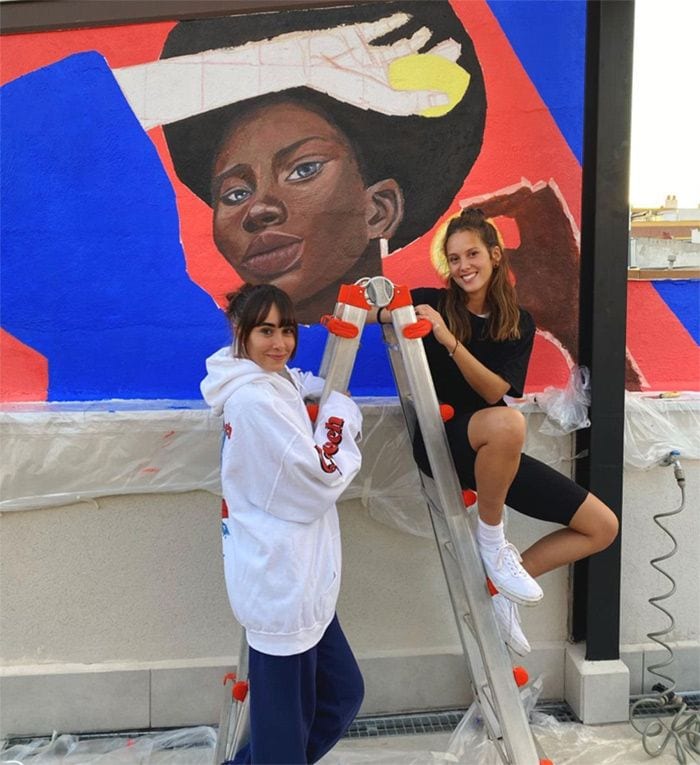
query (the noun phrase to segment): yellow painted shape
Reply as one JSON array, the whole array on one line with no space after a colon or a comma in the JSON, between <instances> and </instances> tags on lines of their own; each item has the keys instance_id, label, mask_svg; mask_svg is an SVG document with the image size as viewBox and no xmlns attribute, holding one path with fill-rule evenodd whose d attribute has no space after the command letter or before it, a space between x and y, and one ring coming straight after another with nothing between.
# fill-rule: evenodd
<instances>
[{"instance_id":1,"label":"yellow painted shape","mask_svg":"<svg viewBox=\"0 0 700 765\"><path fill-rule=\"evenodd\" d=\"M451 216L441 223L434 235L430 247L430 252L431 262L436 272L441 278L446 279L449 277L449 267L445 256L444 249L447 228L452 219L458 217L459 213Z\"/></svg>"},{"instance_id":2,"label":"yellow painted shape","mask_svg":"<svg viewBox=\"0 0 700 765\"><path fill-rule=\"evenodd\" d=\"M439 91L447 94L449 100L447 104L426 108L420 115L426 117L439 117L448 113L460 102L467 90L470 80L470 74L457 64L440 56L431 54L412 54L393 61L389 67L389 84L396 90L410 91L423 90Z\"/></svg>"}]
</instances>

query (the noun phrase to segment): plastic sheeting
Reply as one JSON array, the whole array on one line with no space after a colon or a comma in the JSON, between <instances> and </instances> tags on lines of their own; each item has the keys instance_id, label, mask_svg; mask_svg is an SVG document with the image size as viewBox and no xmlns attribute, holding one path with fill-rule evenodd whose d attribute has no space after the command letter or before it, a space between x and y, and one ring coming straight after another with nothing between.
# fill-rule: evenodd
<instances>
[{"instance_id":1,"label":"plastic sheeting","mask_svg":"<svg viewBox=\"0 0 700 765\"><path fill-rule=\"evenodd\" d=\"M113 402L73 409L68 405L33 408L19 406L0 412L0 511L30 509L68 504L106 495L141 493L179 492L197 489L219 491L219 451L221 424L202 404L197 410L186 402Z\"/></svg>"},{"instance_id":2,"label":"plastic sheeting","mask_svg":"<svg viewBox=\"0 0 700 765\"><path fill-rule=\"evenodd\" d=\"M344 494L342 499L360 499L373 519L399 531L430 539L434 538L430 517L425 504L420 500L422 493L418 471L412 457L412 447L398 401L389 399L365 400L362 406L364 415L364 432L361 444L363 464L359 475ZM573 458L571 438L544 438L538 434L537 424L545 417L533 403L525 401L515 405L532 419L525 446L528 454L569 475Z\"/></svg>"},{"instance_id":3,"label":"plastic sheeting","mask_svg":"<svg viewBox=\"0 0 700 765\"><path fill-rule=\"evenodd\" d=\"M50 739L36 739L0 749L0 765L145 765L149 763L161 763L169 765L211 765L216 744L216 732L212 727L202 726L137 736L92 737L81 738L71 735L55 735Z\"/></svg>"},{"instance_id":4,"label":"plastic sheeting","mask_svg":"<svg viewBox=\"0 0 700 765\"><path fill-rule=\"evenodd\" d=\"M91 405L83 402L73 405L15 405L0 411L0 511L31 509L70 504L103 496L139 493L165 493L201 490L220 493L219 456L222 423L200 402L166 401L150 402L112 401ZM364 414L363 467L343 499L360 499L374 519L408 533L431 538L429 519L421 502L418 475L398 400L394 398L358 399ZM680 449L682 459L700 459L700 393L670 400L628 393L625 423L625 466L644 469L656 465L672 449ZM545 416L530 399L514 404L529 416L526 452L570 475L573 441L569 435L545 436L540 432Z\"/></svg>"},{"instance_id":5,"label":"plastic sheeting","mask_svg":"<svg viewBox=\"0 0 700 765\"><path fill-rule=\"evenodd\" d=\"M570 371L569 378L564 388L547 387L542 393L537 394L534 398L539 407L545 412L546 417L540 428L540 433L556 436L565 435L576 430L590 427L588 408L590 404L590 372L586 366L574 366Z\"/></svg>"},{"instance_id":6,"label":"plastic sheeting","mask_svg":"<svg viewBox=\"0 0 700 765\"><path fill-rule=\"evenodd\" d=\"M627 393L625 401L625 423L624 444L625 466L638 469L647 469L657 466L673 450L680 451L680 460L700 460L700 393L685 393L672 398L663 398L657 395Z\"/></svg>"},{"instance_id":7,"label":"plastic sheeting","mask_svg":"<svg viewBox=\"0 0 700 765\"><path fill-rule=\"evenodd\" d=\"M81 740L78 736L60 735L51 740L39 739L0 750L0 765L212 765L216 734L213 728L199 727L149 734L132 738L126 736ZM318 765L446 765L451 762L466 765L503 765L489 740L473 706L453 734L431 734L381 738L343 739ZM627 723L597 726L558 722L555 718L535 711L531 716L533 731L547 756L557 765L632 765L652 762L642 748L639 737ZM660 765L677 765L677 761L670 748L652 761Z\"/></svg>"}]
</instances>

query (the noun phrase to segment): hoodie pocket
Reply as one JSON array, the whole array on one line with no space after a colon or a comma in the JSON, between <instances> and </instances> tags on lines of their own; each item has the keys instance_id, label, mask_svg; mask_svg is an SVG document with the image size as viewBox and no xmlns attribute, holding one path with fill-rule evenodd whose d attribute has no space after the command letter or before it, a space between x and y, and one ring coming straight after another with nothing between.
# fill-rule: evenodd
<instances>
[{"instance_id":1,"label":"hoodie pocket","mask_svg":"<svg viewBox=\"0 0 700 765\"><path fill-rule=\"evenodd\" d=\"M315 590L316 594L313 605L313 616L316 623L327 621L335 610L340 584L340 576L339 563L336 556L332 538L327 540L327 544L322 557L323 565L319 567L320 571Z\"/></svg>"}]
</instances>

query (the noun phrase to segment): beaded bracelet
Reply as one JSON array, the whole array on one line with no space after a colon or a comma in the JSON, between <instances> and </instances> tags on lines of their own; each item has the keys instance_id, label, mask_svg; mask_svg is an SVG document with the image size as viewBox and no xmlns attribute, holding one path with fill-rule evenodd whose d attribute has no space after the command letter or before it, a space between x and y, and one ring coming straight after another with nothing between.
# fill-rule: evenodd
<instances>
[{"instance_id":1,"label":"beaded bracelet","mask_svg":"<svg viewBox=\"0 0 700 765\"><path fill-rule=\"evenodd\" d=\"M460 342L461 341L457 340L455 346L452 351L448 353L449 357L452 358L456 352L460 344Z\"/></svg>"}]
</instances>

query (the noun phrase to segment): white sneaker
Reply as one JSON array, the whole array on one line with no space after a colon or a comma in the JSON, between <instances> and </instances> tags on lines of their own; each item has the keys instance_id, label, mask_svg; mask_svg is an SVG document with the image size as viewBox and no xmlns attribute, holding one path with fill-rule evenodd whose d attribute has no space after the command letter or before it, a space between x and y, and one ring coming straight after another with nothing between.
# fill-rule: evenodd
<instances>
[{"instance_id":1,"label":"white sneaker","mask_svg":"<svg viewBox=\"0 0 700 765\"><path fill-rule=\"evenodd\" d=\"M543 596L543 591L537 583L525 570L520 563L521 557L517 549L510 542L506 542L499 547L480 546L480 552L486 573L498 591L509 599L522 605L531 605L540 601Z\"/></svg>"},{"instance_id":2,"label":"white sneaker","mask_svg":"<svg viewBox=\"0 0 700 765\"><path fill-rule=\"evenodd\" d=\"M521 627L520 619L517 605L499 593L492 597L492 601L500 634L505 643L509 647L517 654L521 656L527 655L531 650L530 645Z\"/></svg>"}]
</instances>

